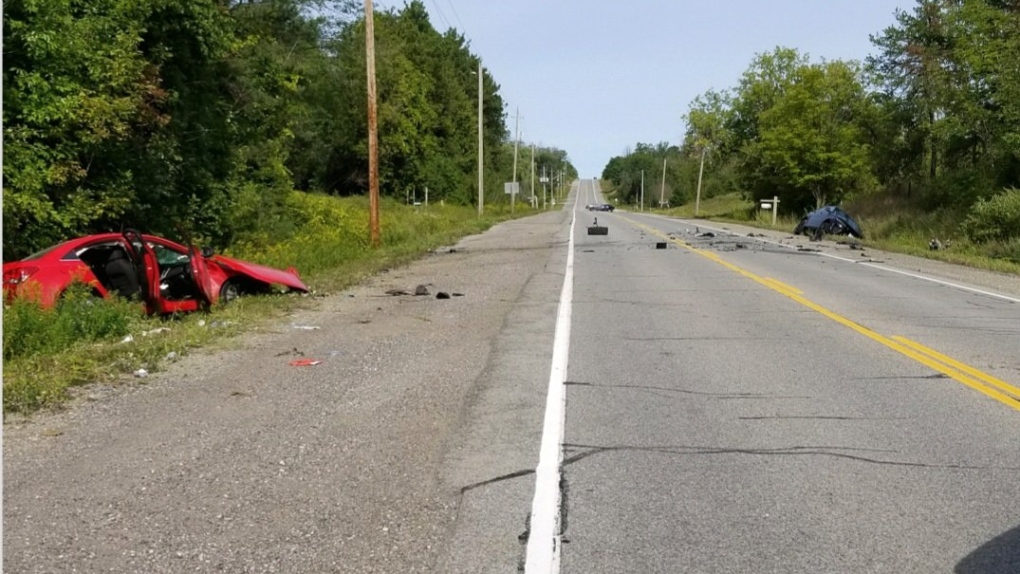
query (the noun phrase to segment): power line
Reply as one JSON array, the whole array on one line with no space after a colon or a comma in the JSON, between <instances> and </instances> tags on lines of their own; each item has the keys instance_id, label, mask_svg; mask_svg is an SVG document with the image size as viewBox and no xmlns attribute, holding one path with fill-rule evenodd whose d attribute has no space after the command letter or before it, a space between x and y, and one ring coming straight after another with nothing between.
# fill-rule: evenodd
<instances>
[{"instance_id":1,"label":"power line","mask_svg":"<svg viewBox=\"0 0 1020 574\"><path fill-rule=\"evenodd\" d=\"M466 37L467 35L467 31L459 17L459 15L456 10L451 0L446 0L457 21L460 27L462 34Z\"/></svg>"},{"instance_id":2,"label":"power line","mask_svg":"<svg viewBox=\"0 0 1020 574\"><path fill-rule=\"evenodd\" d=\"M452 27L449 22L439 5L435 0L431 0L431 2L436 11L448 29Z\"/></svg>"}]
</instances>

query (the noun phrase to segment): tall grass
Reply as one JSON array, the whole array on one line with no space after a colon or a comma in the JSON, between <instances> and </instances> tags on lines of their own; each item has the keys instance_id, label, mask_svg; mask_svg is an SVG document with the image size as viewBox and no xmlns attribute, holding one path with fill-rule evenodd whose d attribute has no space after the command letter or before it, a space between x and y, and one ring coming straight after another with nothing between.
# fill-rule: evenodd
<instances>
[{"instance_id":1,"label":"tall grass","mask_svg":"<svg viewBox=\"0 0 1020 574\"><path fill-rule=\"evenodd\" d=\"M120 339L141 324L141 308L138 304L115 300L103 300L92 297L88 288L83 286L72 286L55 309L44 310L30 300L15 300L3 310L3 348L4 370L3 395L5 411L28 411L59 400L68 381L75 382L87 377L91 369L87 366L93 358L83 349L93 343ZM65 355L81 357L61 364L57 358Z\"/></svg>"},{"instance_id":2,"label":"tall grass","mask_svg":"<svg viewBox=\"0 0 1020 574\"><path fill-rule=\"evenodd\" d=\"M678 206L664 211L672 216L686 218L704 218L725 219L734 221L747 222L755 219L755 211L753 202L743 199L739 193L731 193L704 199L697 205L693 202ZM697 216L694 214L697 207Z\"/></svg>"},{"instance_id":3,"label":"tall grass","mask_svg":"<svg viewBox=\"0 0 1020 574\"><path fill-rule=\"evenodd\" d=\"M380 203L380 221L381 239L379 247L371 247L368 222L368 199L363 197L341 198L295 192L289 199L291 209L298 213L302 224L290 238L276 243L243 241L232 247L226 254L281 268L295 267L314 289L327 290L346 287L362 279L366 274L404 263L440 246L454 242L461 237L483 231L495 223L510 218L509 206L497 205L487 207L483 217L478 217L476 207L436 204L412 207L385 197ZM516 216L527 213L526 208L517 207Z\"/></svg>"}]
</instances>

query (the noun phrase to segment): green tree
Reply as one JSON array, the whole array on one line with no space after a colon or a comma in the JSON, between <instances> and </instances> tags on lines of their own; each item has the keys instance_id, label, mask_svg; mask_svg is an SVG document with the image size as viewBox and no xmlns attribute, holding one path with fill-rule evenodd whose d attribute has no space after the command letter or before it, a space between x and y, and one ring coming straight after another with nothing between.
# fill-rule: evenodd
<instances>
[{"instance_id":1,"label":"green tree","mask_svg":"<svg viewBox=\"0 0 1020 574\"><path fill-rule=\"evenodd\" d=\"M760 115L760 138L746 147L746 154L756 169L751 179L760 183L754 188L756 200L777 195L787 203L786 208L794 211L840 201L854 191L869 191L873 185L869 149L865 135L859 123L871 101L865 94L857 65L840 61L801 66L796 72L794 79L774 105Z\"/></svg>"},{"instance_id":2,"label":"green tree","mask_svg":"<svg viewBox=\"0 0 1020 574\"><path fill-rule=\"evenodd\" d=\"M611 159L602 173L602 178L613 182L616 186L615 195L618 200L627 203L640 203L643 177L645 187L645 206L656 205L660 196L659 189L655 184L661 184L663 161L672 157L675 161L679 156L679 150L664 141L657 144L638 143L634 149L623 156L617 156ZM675 190L679 188L678 184L680 169L674 166L674 171L670 172L667 184L671 188L670 201Z\"/></svg>"},{"instance_id":3,"label":"green tree","mask_svg":"<svg viewBox=\"0 0 1020 574\"><path fill-rule=\"evenodd\" d=\"M772 52L757 54L752 62L739 81L731 101L731 109L727 116L728 124L726 128L732 144L736 150L759 137L761 115L771 108L785 93L798 69L808 64L808 58L792 48L777 47Z\"/></svg>"},{"instance_id":4,"label":"green tree","mask_svg":"<svg viewBox=\"0 0 1020 574\"><path fill-rule=\"evenodd\" d=\"M127 212L135 201L131 151L135 132L160 129L168 120L158 108L168 97L138 47L145 28L129 4L113 0L96 0L86 10L71 0L41 0L6 3L4 7L3 112L4 147L3 226L5 258L20 257L67 236L87 231L96 220L114 221Z\"/></svg>"},{"instance_id":5,"label":"green tree","mask_svg":"<svg viewBox=\"0 0 1020 574\"><path fill-rule=\"evenodd\" d=\"M1016 82L1015 64L1007 63L1008 53L1017 54L1015 13L988 0L919 0L913 11L897 11L895 24L871 39L881 52L868 60L869 67L886 96L885 104L892 110L888 115L903 135L903 143L892 157L904 155L909 167L898 171L920 184L934 203L967 206L978 196L989 194L996 186L1010 184L1017 167L1014 155L1003 148L1011 131L1003 120L1006 100L1000 95ZM905 163L897 160L895 167Z\"/></svg>"}]
</instances>

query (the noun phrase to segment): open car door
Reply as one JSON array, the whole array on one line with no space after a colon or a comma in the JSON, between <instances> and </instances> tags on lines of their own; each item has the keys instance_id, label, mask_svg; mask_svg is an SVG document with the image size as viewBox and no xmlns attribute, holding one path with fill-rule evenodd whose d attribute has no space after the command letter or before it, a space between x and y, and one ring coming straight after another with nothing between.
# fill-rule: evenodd
<instances>
[{"instance_id":1,"label":"open car door","mask_svg":"<svg viewBox=\"0 0 1020 574\"><path fill-rule=\"evenodd\" d=\"M159 290L159 273L157 261L154 253L147 253L147 247L140 232L129 229L122 233L130 258L135 268L146 313L154 314L159 312L157 301L160 297Z\"/></svg>"},{"instance_id":2,"label":"open car door","mask_svg":"<svg viewBox=\"0 0 1020 574\"><path fill-rule=\"evenodd\" d=\"M194 299L172 300L166 298L163 294L161 286L161 272L157 256L154 250L144 239L141 233L134 230L128 230L123 233L125 240L129 247L129 251L138 271L145 307L146 313L164 315L197 311L207 300ZM204 266L204 260L198 267L202 271L207 284L209 279L208 270ZM194 254L192 254L191 269L193 273L196 267ZM192 279L197 279L200 275L194 274ZM198 292L204 293L199 284Z\"/></svg>"},{"instance_id":3,"label":"open car door","mask_svg":"<svg viewBox=\"0 0 1020 574\"><path fill-rule=\"evenodd\" d=\"M189 249L190 264L192 275L198 289L200 295L206 304L210 305L214 304L218 298L218 294L214 288L206 260L198 250L192 245Z\"/></svg>"}]
</instances>

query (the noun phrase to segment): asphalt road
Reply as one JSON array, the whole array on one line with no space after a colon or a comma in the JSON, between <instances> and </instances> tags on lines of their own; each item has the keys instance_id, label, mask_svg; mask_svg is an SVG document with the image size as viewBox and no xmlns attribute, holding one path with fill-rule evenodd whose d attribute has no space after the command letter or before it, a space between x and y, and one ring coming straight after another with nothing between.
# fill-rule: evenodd
<instances>
[{"instance_id":1,"label":"asphalt road","mask_svg":"<svg viewBox=\"0 0 1020 574\"><path fill-rule=\"evenodd\" d=\"M596 181L575 184L565 209L507 223L315 304L222 352L191 354L143 384L86 388L68 410L4 422L4 572L515 572L524 570L529 548L554 549L551 562L528 572L954 572L960 574L1020 573L1020 279L774 234L622 211L590 213L582 206L601 200ZM544 508L542 477L535 474L544 433L551 433L560 458L552 508ZM535 522L549 514L555 539L539 541ZM562 412L547 411L548 390L563 391ZM324 361L316 367L290 367L297 353ZM423 283L430 295L388 295L393 288L412 292ZM562 375L555 370L554 347L566 352ZM555 332L569 310L569 339ZM587 235L595 216L608 235Z\"/></svg>"},{"instance_id":2,"label":"asphalt road","mask_svg":"<svg viewBox=\"0 0 1020 574\"><path fill-rule=\"evenodd\" d=\"M1020 297L969 291L859 263L874 258L794 241L788 236L748 237L749 231L618 212L596 216L610 231L606 237L578 233L565 427L562 571L566 573L948 572L979 574L1020 573ZM999 399L979 392L990 387ZM799 249L778 242L806 244Z\"/></svg>"}]
</instances>

